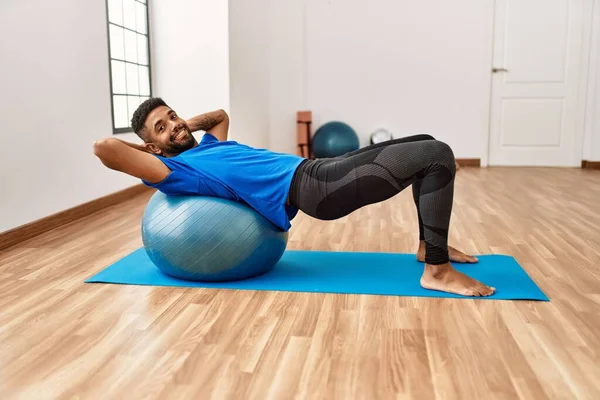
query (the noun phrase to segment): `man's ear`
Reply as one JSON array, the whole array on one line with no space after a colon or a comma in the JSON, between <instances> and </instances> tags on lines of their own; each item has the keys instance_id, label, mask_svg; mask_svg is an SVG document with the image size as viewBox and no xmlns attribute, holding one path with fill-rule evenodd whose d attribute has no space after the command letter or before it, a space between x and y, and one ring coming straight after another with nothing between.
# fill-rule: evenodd
<instances>
[{"instance_id":1,"label":"man's ear","mask_svg":"<svg viewBox=\"0 0 600 400\"><path fill-rule=\"evenodd\" d=\"M151 143L144 143L144 145L148 151L157 155L161 155L162 157L163 153L162 150L159 149L155 144Z\"/></svg>"}]
</instances>

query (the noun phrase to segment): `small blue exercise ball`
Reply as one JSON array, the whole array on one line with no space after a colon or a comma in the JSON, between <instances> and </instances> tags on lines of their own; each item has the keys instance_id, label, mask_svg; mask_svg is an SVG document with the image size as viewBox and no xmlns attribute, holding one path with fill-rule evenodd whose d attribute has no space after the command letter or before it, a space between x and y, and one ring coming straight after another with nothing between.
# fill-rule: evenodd
<instances>
[{"instance_id":1,"label":"small blue exercise ball","mask_svg":"<svg viewBox=\"0 0 600 400\"><path fill-rule=\"evenodd\" d=\"M268 272L277 264L284 252L287 244L288 233L281 230L264 217L243 203L221 198L200 196L169 196L157 191L149 201L144 212L142 224L142 238L145 250L151 260L163 273L181 279L199 281L228 281L246 279Z\"/></svg>"},{"instance_id":2,"label":"small blue exercise ball","mask_svg":"<svg viewBox=\"0 0 600 400\"><path fill-rule=\"evenodd\" d=\"M332 121L323 125L316 131L312 140L312 147L313 153L316 158L331 158L343 155L359 148L359 139L355 131L350 126L345 123L337 121Z\"/></svg>"}]
</instances>

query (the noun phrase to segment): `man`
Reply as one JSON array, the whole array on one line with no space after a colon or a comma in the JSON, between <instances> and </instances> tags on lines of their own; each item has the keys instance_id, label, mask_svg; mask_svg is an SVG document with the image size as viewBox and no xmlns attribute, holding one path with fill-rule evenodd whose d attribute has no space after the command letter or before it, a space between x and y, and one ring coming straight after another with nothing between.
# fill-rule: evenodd
<instances>
[{"instance_id":1,"label":"man","mask_svg":"<svg viewBox=\"0 0 600 400\"><path fill-rule=\"evenodd\" d=\"M372 145L337 158L313 160L251 147L227 140L229 121L227 114L222 110L206 113L185 121L160 98L151 98L140 105L132 117L132 128L144 142L142 146L111 138L94 143L94 152L106 166L141 179L144 184L155 188L168 195L200 195L222 197L246 203L284 231L291 227L290 221L299 210L317 219L330 220L340 218L366 205L386 200L411 185L419 219L420 243L417 258L426 265L420 283L424 288L469 296L490 296L495 290L455 270L449 261L473 263L478 260L448 246L448 231L452 207L455 171L455 160L450 147L428 135L419 135ZM200 130L207 132L199 144L191 133Z\"/></svg>"}]
</instances>

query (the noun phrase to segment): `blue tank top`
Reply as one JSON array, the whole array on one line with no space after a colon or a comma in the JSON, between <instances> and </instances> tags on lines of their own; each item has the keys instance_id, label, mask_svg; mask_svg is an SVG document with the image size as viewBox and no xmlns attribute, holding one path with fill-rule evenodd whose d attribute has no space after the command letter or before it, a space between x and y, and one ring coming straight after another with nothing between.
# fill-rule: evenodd
<instances>
[{"instance_id":1,"label":"blue tank top","mask_svg":"<svg viewBox=\"0 0 600 400\"><path fill-rule=\"evenodd\" d=\"M290 222L298 212L297 208L285 204L287 200L293 176L298 166L304 159L295 155L274 152L264 149L257 149L232 141L218 141L211 133L206 133L197 146L174 157L169 158L157 156L171 171L163 181L155 184L142 180L145 185L156 188L167 195L202 195L230 199L246 203L282 230L287 231L291 226Z\"/></svg>"}]
</instances>

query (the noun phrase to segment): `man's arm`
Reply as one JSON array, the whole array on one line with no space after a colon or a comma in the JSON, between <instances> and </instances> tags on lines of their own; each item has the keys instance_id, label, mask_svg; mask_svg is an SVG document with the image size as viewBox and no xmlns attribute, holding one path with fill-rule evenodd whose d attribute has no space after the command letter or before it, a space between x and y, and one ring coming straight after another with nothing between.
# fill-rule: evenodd
<instances>
[{"instance_id":1,"label":"man's arm","mask_svg":"<svg viewBox=\"0 0 600 400\"><path fill-rule=\"evenodd\" d=\"M221 109L196 116L187 121L188 126L192 132L200 130L211 133L213 135L220 141L226 141L228 136L229 118L226 112Z\"/></svg>"},{"instance_id":2,"label":"man's arm","mask_svg":"<svg viewBox=\"0 0 600 400\"><path fill-rule=\"evenodd\" d=\"M109 138L94 142L94 153L101 161L108 168L122 172L146 181L152 183L158 183L165 179L171 171L168 167L152 154L143 146L130 143L114 138Z\"/></svg>"}]
</instances>

